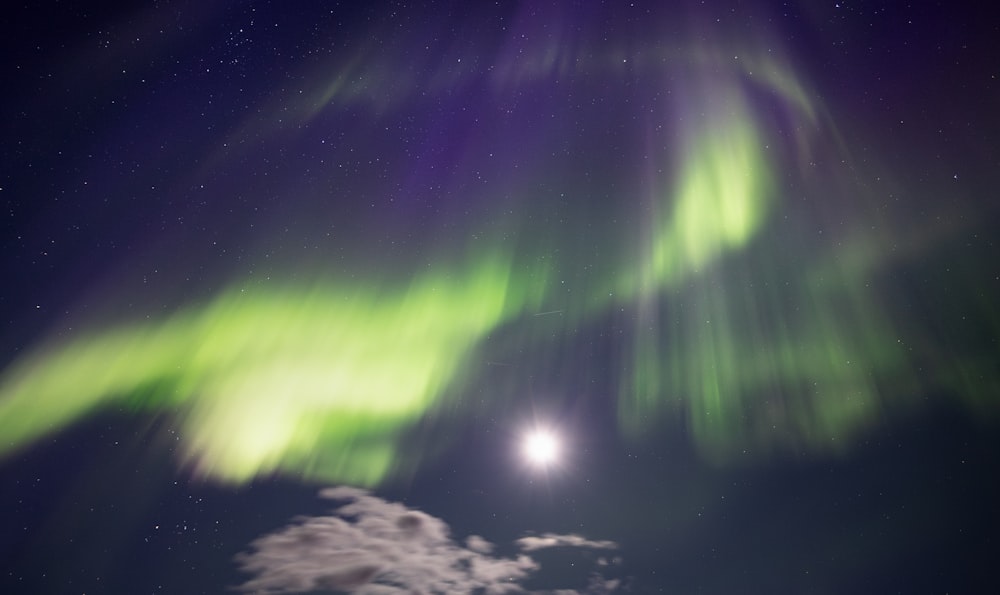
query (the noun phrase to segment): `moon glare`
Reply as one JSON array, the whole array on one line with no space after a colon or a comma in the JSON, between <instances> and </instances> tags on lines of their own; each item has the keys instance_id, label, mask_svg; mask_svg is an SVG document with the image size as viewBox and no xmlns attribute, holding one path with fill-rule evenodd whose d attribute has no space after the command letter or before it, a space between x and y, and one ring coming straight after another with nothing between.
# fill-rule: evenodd
<instances>
[{"instance_id":1,"label":"moon glare","mask_svg":"<svg viewBox=\"0 0 1000 595\"><path fill-rule=\"evenodd\" d=\"M560 449L558 440L554 434L545 430L534 430L525 437L523 447L523 452L527 460L533 465L541 467L547 466L555 462L558 458Z\"/></svg>"}]
</instances>

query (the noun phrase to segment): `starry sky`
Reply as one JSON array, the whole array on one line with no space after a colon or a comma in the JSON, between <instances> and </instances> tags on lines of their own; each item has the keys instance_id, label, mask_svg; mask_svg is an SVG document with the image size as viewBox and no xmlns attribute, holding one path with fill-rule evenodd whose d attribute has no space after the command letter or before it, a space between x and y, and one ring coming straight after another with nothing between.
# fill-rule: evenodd
<instances>
[{"instance_id":1,"label":"starry sky","mask_svg":"<svg viewBox=\"0 0 1000 595\"><path fill-rule=\"evenodd\" d=\"M86 4L49 1L9 7L4 24L0 200L0 593L323 593L390 594L983 593L1000 588L992 563L1000 552L1000 251L995 240L1000 226L1000 19L974 2L587 1L491 2L177 2ZM532 461L522 450L536 428L558 441L552 461Z\"/></svg>"}]
</instances>

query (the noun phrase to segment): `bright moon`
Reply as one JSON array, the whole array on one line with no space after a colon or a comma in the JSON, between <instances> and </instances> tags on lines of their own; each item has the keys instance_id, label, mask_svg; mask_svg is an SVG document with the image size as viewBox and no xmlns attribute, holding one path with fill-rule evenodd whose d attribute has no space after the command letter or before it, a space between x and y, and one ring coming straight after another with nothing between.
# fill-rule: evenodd
<instances>
[{"instance_id":1,"label":"bright moon","mask_svg":"<svg viewBox=\"0 0 1000 595\"><path fill-rule=\"evenodd\" d=\"M539 466L546 466L556 461L559 455L559 444L555 435L550 432L543 430L535 430L527 435L524 440L523 451L528 461L534 465Z\"/></svg>"}]
</instances>

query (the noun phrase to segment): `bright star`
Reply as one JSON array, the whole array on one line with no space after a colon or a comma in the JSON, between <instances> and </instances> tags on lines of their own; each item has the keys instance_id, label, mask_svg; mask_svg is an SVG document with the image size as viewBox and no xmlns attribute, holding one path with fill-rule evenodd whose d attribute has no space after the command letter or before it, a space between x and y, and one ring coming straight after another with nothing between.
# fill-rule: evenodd
<instances>
[{"instance_id":1,"label":"bright star","mask_svg":"<svg viewBox=\"0 0 1000 595\"><path fill-rule=\"evenodd\" d=\"M560 453L560 445L558 439L551 431L540 429L535 429L527 434L524 439L523 446L523 453L527 460L533 465L539 467L545 467L554 463L558 460Z\"/></svg>"}]
</instances>

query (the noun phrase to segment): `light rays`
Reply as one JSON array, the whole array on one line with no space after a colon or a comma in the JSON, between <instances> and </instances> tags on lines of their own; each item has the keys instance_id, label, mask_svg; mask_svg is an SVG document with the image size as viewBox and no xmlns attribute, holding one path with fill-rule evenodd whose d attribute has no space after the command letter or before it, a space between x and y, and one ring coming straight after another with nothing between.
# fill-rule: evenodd
<instances>
[{"instance_id":1,"label":"light rays","mask_svg":"<svg viewBox=\"0 0 1000 595\"><path fill-rule=\"evenodd\" d=\"M222 143L244 147L208 155L205 168L214 172L294 127L328 125L359 105L377 115L387 137L398 117L411 120L409 146L378 174L412 181L383 187L426 196L465 212L503 213L504 222L441 218L458 236L503 238L453 266L432 255L403 264L376 254L364 266L407 271L409 281L378 283L380 272L345 279L303 266L301 280L271 291L229 286L208 302L153 321L128 322L39 344L0 374L0 454L13 452L97 410L114 406L175 416L181 424L180 456L197 474L237 484L269 472L372 485L391 477L411 456L397 445L400 436L446 403L461 403L461 388L490 381L475 358L478 351L496 347L504 361L534 362L562 349L573 362L577 345L560 344L552 336L579 336L582 342L622 340L621 358L603 367L621 371L605 398L616 399L621 428L637 434L678 419L705 453L720 458L746 449L840 450L852 434L878 422L883 411L916 393L915 359L924 358L942 385L957 387L983 408L992 406L998 375L984 349L927 347L928 334L878 292L882 241L818 240L813 233L790 233L782 220L808 227L805 216L786 207L803 196L848 212L864 197L856 183L806 175L801 170L831 145L831 156L844 160L840 137L804 80L769 52L698 42L683 50L652 43L595 50L563 22L558 37L515 37L489 69L491 45L479 41L447 50L447 66L426 56L410 69L404 46L387 53L371 45L302 70L305 90L289 88L261 106ZM615 192L635 171L602 171L564 184L546 179L546 166L527 162L558 146L543 135L571 129L583 139L631 143L628 133L588 132L584 124L535 130L518 121L557 122L589 92L612 108L572 113L606 115L633 105L615 96L622 81L659 85L672 96L645 111L662 110L670 131L647 132L654 138L649 196ZM583 226L562 231L559 208L531 210L532 205L574 184ZM533 90L555 81L568 91L536 94L566 100L546 113L510 101L517 90ZM487 196L437 196L450 183L468 189L466 163L498 181ZM556 273L586 258L559 250L580 238L598 265L564 289ZM537 438L528 457L543 467L558 462L559 443ZM626 225L613 217L588 219L587 200L627 206L600 211L635 215ZM441 98L475 87L482 105L449 105ZM538 215L529 227L553 236L517 244L518 223ZM627 311L629 328L617 334L594 328ZM409 101L441 102L441 112L425 121ZM406 219L400 236L439 233ZM446 108L477 110L466 129ZM906 258L917 259L933 248L922 235ZM977 316L989 314L992 292L981 290ZM507 148L511 163L499 162L488 142ZM411 154L440 156L434 163L402 160ZM497 202L497 209L468 208L472 200ZM539 20L524 18L518 26L533 31ZM498 131L478 123L495 120L504 111ZM453 136L461 139L460 148L441 149ZM354 230L365 253L365 230ZM578 137L559 140L570 151ZM346 172L333 185L353 182ZM586 148L603 156L606 145ZM460 237L448 246L472 245Z\"/></svg>"}]
</instances>

